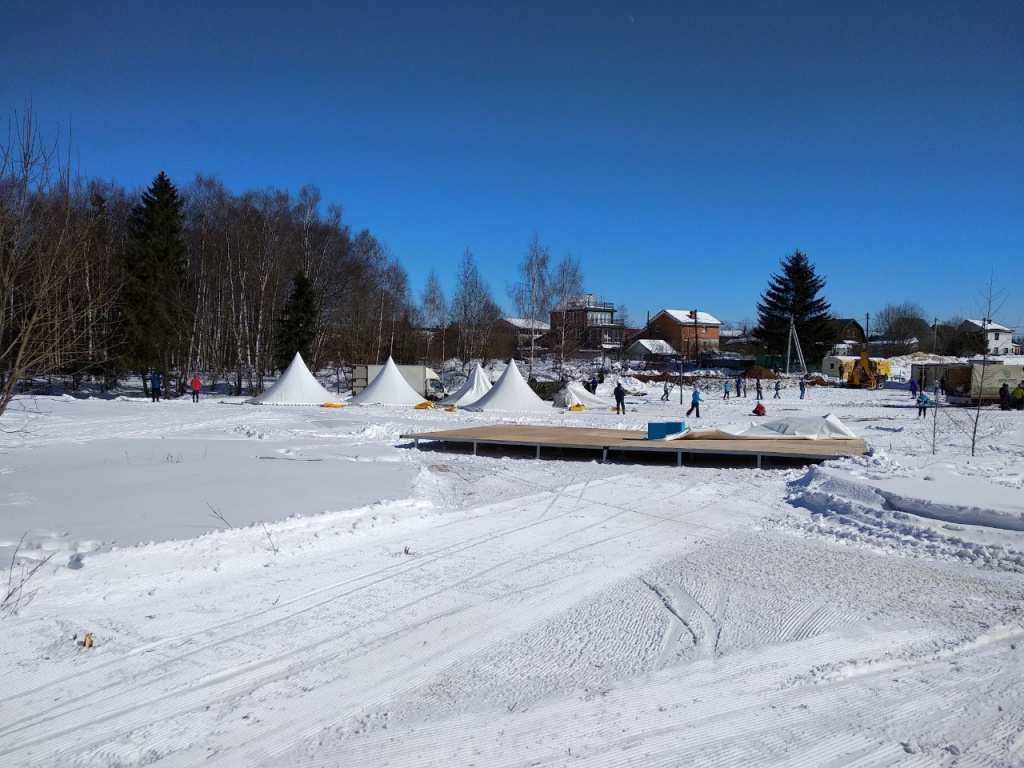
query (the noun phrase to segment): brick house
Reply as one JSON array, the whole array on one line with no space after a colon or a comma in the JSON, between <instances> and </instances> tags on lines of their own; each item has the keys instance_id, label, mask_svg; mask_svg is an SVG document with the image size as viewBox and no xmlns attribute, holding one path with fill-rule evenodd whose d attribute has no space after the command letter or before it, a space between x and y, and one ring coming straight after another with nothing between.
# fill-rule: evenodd
<instances>
[{"instance_id":1,"label":"brick house","mask_svg":"<svg viewBox=\"0 0 1024 768\"><path fill-rule=\"evenodd\" d=\"M719 351L721 322L707 312L696 310L682 310L664 309L653 316L647 326L643 328L636 338L655 339L666 342L679 353L691 358L699 352Z\"/></svg>"}]
</instances>

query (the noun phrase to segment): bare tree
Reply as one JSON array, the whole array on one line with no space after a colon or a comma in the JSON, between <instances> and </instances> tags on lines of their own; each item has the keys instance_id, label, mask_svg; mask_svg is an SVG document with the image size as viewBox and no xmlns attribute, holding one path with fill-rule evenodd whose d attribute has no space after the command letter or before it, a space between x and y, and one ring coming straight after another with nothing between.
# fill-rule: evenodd
<instances>
[{"instance_id":1,"label":"bare tree","mask_svg":"<svg viewBox=\"0 0 1024 768\"><path fill-rule=\"evenodd\" d=\"M442 287L435 271L431 270L428 275L421 301L421 309L424 321L427 326L427 359L432 360L430 353L433 340L436 336L440 345L440 359L442 366L445 359L445 338L449 309Z\"/></svg>"},{"instance_id":2,"label":"bare tree","mask_svg":"<svg viewBox=\"0 0 1024 768\"><path fill-rule=\"evenodd\" d=\"M48 145L36 127L34 116L30 113L9 123L6 139L0 143L0 415L14 396L17 382L31 374L46 375L79 365L88 354L90 321L107 308L110 299L101 283L91 279L90 258L101 252L90 247L89 233L97 220L89 211L85 186L60 163L56 145Z\"/></svg>"},{"instance_id":3,"label":"bare tree","mask_svg":"<svg viewBox=\"0 0 1024 768\"><path fill-rule=\"evenodd\" d=\"M572 303L583 291L583 274L579 260L567 253L556 267L551 284L552 299L556 302L551 314L552 341L558 356L560 372L564 367L565 358L575 352L581 347L585 330L585 322L573 323L568 321L576 315L570 311Z\"/></svg>"},{"instance_id":4,"label":"bare tree","mask_svg":"<svg viewBox=\"0 0 1024 768\"><path fill-rule=\"evenodd\" d=\"M554 291L549 266L550 255L547 247L540 244L537 233L534 233L523 259L519 266L521 280L510 288L510 296L513 300L519 314L533 325L533 330L549 316ZM528 365L528 378L532 378L532 373L536 347L535 343L537 334L531 332L530 358Z\"/></svg>"},{"instance_id":5,"label":"bare tree","mask_svg":"<svg viewBox=\"0 0 1024 768\"><path fill-rule=\"evenodd\" d=\"M471 252L467 250L464 254L458 275L456 289L451 308L451 316L457 330L458 355L463 362L464 369L472 359L483 357L489 347L494 324L500 317L500 309L494 301L488 286L481 278Z\"/></svg>"},{"instance_id":6,"label":"bare tree","mask_svg":"<svg viewBox=\"0 0 1024 768\"><path fill-rule=\"evenodd\" d=\"M916 351L929 330L923 307L913 302L907 302L888 304L873 316L875 328L885 343L888 356L904 355Z\"/></svg>"}]
</instances>

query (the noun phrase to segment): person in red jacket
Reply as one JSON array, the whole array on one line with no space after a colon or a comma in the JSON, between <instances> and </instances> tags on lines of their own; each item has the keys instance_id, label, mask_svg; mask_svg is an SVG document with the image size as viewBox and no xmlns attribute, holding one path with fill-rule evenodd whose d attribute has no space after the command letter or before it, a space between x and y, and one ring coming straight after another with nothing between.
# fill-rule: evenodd
<instances>
[{"instance_id":1,"label":"person in red jacket","mask_svg":"<svg viewBox=\"0 0 1024 768\"><path fill-rule=\"evenodd\" d=\"M194 375L190 383L193 403L198 403L201 389L201 381L196 373Z\"/></svg>"}]
</instances>

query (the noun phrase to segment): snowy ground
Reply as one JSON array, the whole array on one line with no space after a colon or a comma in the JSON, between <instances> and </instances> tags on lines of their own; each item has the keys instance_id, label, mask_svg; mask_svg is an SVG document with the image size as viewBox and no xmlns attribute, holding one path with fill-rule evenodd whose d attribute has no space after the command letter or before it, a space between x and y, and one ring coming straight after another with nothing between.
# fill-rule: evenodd
<instances>
[{"instance_id":1,"label":"snowy ground","mask_svg":"<svg viewBox=\"0 0 1024 768\"><path fill-rule=\"evenodd\" d=\"M766 402L769 417L834 413L870 444L871 455L812 467L674 466L674 459L601 464L585 455L535 461L524 452L473 456L464 451L412 450L399 433L497 421L633 428L682 416L677 390L666 404L654 384L649 397L626 398L631 410L521 416L371 407L341 409L258 407L210 398L200 403L53 398L19 400L0 421L0 555L6 565L24 533L11 584L52 553L1 618L0 765L5 766L700 766L1018 766L1024 764L1024 412L982 412L975 457L970 456L970 412L953 409L919 420L906 392L812 388L802 402L792 386ZM707 391L701 427L746 420L754 397L722 401ZM96 647L80 647L88 631Z\"/></svg>"}]
</instances>

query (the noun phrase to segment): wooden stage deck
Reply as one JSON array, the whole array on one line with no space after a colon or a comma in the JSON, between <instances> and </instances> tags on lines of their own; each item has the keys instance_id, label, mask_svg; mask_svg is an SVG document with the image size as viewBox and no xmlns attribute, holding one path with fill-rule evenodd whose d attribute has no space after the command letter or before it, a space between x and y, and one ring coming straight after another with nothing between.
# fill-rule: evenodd
<instances>
[{"instance_id":1,"label":"wooden stage deck","mask_svg":"<svg viewBox=\"0 0 1024 768\"><path fill-rule=\"evenodd\" d=\"M539 459L543 448L598 450L602 453L601 460L606 462L609 451L675 454L680 466L684 454L695 455L747 456L756 459L756 467L762 467L762 457L815 462L851 455L863 455L868 448L862 439L828 439L816 440L782 439L714 439L648 440L645 431L554 426L492 425L468 428L400 435L404 439L411 439L418 449L420 441L442 441L448 443L472 444L474 456L481 445L533 447Z\"/></svg>"}]
</instances>

